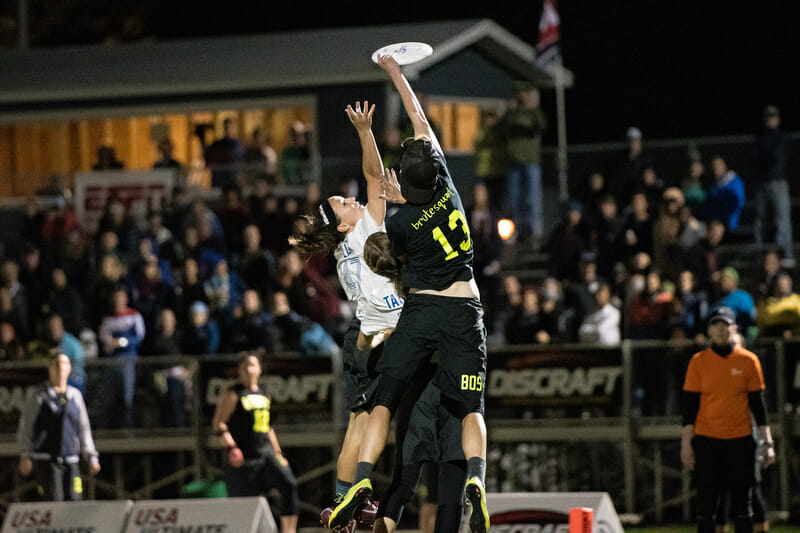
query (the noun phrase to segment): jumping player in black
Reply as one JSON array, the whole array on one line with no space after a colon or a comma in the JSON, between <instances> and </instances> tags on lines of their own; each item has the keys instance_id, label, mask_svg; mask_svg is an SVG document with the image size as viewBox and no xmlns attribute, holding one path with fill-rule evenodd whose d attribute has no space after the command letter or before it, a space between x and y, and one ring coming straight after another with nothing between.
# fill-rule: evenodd
<instances>
[{"instance_id":1,"label":"jumping player in black","mask_svg":"<svg viewBox=\"0 0 800 533\"><path fill-rule=\"evenodd\" d=\"M414 127L414 139L405 145L398 177L390 170L383 178L384 194L387 200L399 206L398 210L386 223L395 256L405 258L401 281L409 292L396 329L386 342L380 368L380 384L360 449L354 484L330 516L329 526L335 529L344 528L372 495L371 472L385 445L392 415L402 399L415 372L438 350L440 354L439 373L436 380L441 393L441 404L461 421L462 433L461 443L467 462L467 479L463 492L471 507L470 528L475 533L486 533L490 527L484 488L486 445L486 430L483 416L486 363L486 334L479 294L472 272L473 247L462 203L456 190L437 138L417 98L392 55L378 57L378 64L389 74Z\"/></svg>"},{"instance_id":2,"label":"jumping player in black","mask_svg":"<svg viewBox=\"0 0 800 533\"><path fill-rule=\"evenodd\" d=\"M257 355L245 354L238 358L239 382L226 391L217 405L212 422L213 432L219 435L226 450L225 478L228 495L234 497L257 496L276 486L280 489L282 510L281 521L281 533L296 533L299 503L296 480L288 463L282 454L274 428L270 428L270 417L271 399L259 388L258 380L261 374L261 364Z\"/></svg>"}]
</instances>

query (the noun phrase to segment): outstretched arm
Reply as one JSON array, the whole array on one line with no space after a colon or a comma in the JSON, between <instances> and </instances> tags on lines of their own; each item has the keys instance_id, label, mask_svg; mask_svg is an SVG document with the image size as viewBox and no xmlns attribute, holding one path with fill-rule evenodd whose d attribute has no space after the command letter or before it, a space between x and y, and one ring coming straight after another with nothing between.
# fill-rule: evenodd
<instances>
[{"instance_id":1,"label":"outstretched arm","mask_svg":"<svg viewBox=\"0 0 800 533\"><path fill-rule=\"evenodd\" d=\"M362 169L367 185L367 209L374 220L379 224L383 223L386 211L386 205L384 200L380 198L383 191L380 185L380 179L382 172L382 162L372 128L372 117L375 109L375 105L370 106L367 100L362 103L355 102L355 109L349 104L345 110L346 114L358 133L362 151Z\"/></svg>"},{"instance_id":2,"label":"outstretched arm","mask_svg":"<svg viewBox=\"0 0 800 533\"><path fill-rule=\"evenodd\" d=\"M378 65L388 73L401 98L405 109L413 125L415 138L425 137L430 140L436 150L441 152L441 148L432 127L428 121L423 108L408 81L402 73L399 65L395 59L391 54L383 54L378 57Z\"/></svg>"}]
</instances>

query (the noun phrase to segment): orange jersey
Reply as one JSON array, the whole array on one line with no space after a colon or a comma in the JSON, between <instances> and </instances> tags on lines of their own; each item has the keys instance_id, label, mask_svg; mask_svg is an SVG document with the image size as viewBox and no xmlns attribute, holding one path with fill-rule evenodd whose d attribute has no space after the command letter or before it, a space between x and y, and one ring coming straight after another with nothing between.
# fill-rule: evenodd
<instances>
[{"instance_id":1,"label":"orange jersey","mask_svg":"<svg viewBox=\"0 0 800 533\"><path fill-rule=\"evenodd\" d=\"M730 439L744 437L752 434L751 417L748 398L748 393L765 389L760 362L756 355L745 349L737 347L726 357L722 357L709 348L695 354L689 362L683 391L700 393L700 402L694 428L695 434L720 439Z\"/></svg>"}]
</instances>

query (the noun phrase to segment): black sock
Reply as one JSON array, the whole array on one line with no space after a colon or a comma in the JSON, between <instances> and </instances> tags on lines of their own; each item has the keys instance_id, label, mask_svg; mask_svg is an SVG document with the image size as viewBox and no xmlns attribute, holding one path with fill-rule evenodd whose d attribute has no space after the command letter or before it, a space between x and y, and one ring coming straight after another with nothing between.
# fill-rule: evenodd
<instances>
[{"instance_id":1,"label":"black sock","mask_svg":"<svg viewBox=\"0 0 800 533\"><path fill-rule=\"evenodd\" d=\"M483 483L485 479L486 467L486 460L478 456L468 458L467 465L467 479L477 476Z\"/></svg>"},{"instance_id":2,"label":"black sock","mask_svg":"<svg viewBox=\"0 0 800 533\"><path fill-rule=\"evenodd\" d=\"M358 462L357 465L353 484L357 484L361 481L370 477L374 467L373 463L365 462Z\"/></svg>"}]
</instances>

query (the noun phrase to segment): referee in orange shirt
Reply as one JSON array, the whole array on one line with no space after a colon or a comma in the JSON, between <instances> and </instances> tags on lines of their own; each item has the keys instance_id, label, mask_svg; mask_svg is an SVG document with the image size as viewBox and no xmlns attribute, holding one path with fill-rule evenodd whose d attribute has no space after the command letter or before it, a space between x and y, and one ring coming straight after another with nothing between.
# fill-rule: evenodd
<instances>
[{"instance_id":1,"label":"referee in orange shirt","mask_svg":"<svg viewBox=\"0 0 800 533\"><path fill-rule=\"evenodd\" d=\"M758 428L758 434L764 445L763 466L770 466L775 460L774 444L767 421L764 393L765 386L758 356L734 343L737 330L734 312L725 306L714 310L708 320L708 332L711 342L710 347L695 354L689 362L684 385L683 425L681 435L681 461L689 470L694 470L697 493L697 513L698 533L714 533L717 502L727 489L731 498L731 512L736 533L753 532L753 523L751 505L752 489L755 482L755 441L752 433L751 412Z\"/></svg>"}]
</instances>

